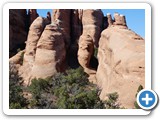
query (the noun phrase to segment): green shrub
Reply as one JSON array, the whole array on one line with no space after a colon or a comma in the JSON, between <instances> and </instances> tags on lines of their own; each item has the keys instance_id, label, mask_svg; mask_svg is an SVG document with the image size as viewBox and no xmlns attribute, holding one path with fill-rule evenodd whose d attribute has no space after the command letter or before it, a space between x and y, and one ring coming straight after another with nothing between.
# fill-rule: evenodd
<instances>
[{"instance_id":1,"label":"green shrub","mask_svg":"<svg viewBox=\"0 0 160 120\"><path fill-rule=\"evenodd\" d=\"M135 96L137 99L137 94L144 88L142 87L144 86L140 85L137 90L137 92ZM134 103L135 110L136 109L141 109L136 100Z\"/></svg>"},{"instance_id":2,"label":"green shrub","mask_svg":"<svg viewBox=\"0 0 160 120\"><path fill-rule=\"evenodd\" d=\"M39 79L33 79L31 85L29 86L29 90L31 93L33 98L34 97L36 99L37 99L41 98L41 94L46 90L47 90L48 86L48 81L47 80Z\"/></svg>"},{"instance_id":3,"label":"green shrub","mask_svg":"<svg viewBox=\"0 0 160 120\"><path fill-rule=\"evenodd\" d=\"M80 66L78 69L73 69L67 70L65 74L57 76L56 75L53 79L54 86L53 87L54 91L54 95L57 97L56 106L61 109L63 108L70 109L83 109L104 108L104 104L102 102L99 98L98 91L95 86L88 81L88 77L86 73L85 74L83 70Z\"/></svg>"},{"instance_id":4,"label":"green shrub","mask_svg":"<svg viewBox=\"0 0 160 120\"><path fill-rule=\"evenodd\" d=\"M104 101L105 105L107 109L120 109L120 107L118 103L117 102L119 96L117 92L113 92L115 93L111 93L106 96L108 96L108 100Z\"/></svg>"},{"instance_id":5,"label":"green shrub","mask_svg":"<svg viewBox=\"0 0 160 120\"><path fill-rule=\"evenodd\" d=\"M97 59L98 49L98 48L94 48L94 55Z\"/></svg>"},{"instance_id":6,"label":"green shrub","mask_svg":"<svg viewBox=\"0 0 160 120\"><path fill-rule=\"evenodd\" d=\"M100 92L96 86L88 81L88 76L85 72L84 74L83 68L79 67L81 68L75 69L70 69L65 72L66 73L58 73L53 77L48 78L44 79L33 79L30 86L26 88L22 88L19 82L21 79L18 75L17 71L13 69L10 70L15 72L14 73L14 74L10 73L10 108L20 109L22 108L43 109L103 109L107 108L112 109L118 109L120 108L118 104L117 105L118 94L116 93L108 94L108 98L109 98L107 101L103 102L100 100L99 95ZM23 90L27 92L31 93L31 97L26 100L23 96Z\"/></svg>"},{"instance_id":7,"label":"green shrub","mask_svg":"<svg viewBox=\"0 0 160 120\"><path fill-rule=\"evenodd\" d=\"M18 72L15 65L11 63L9 65L9 108L11 109L15 109L26 108L26 107L28 103L26 99L26 98L23 97L23 93L21 85L20 86L21 79L18 74Z\"/></svg>"},{"instance_id":8,"label":"green shrub","mask_svg":"<svg viewBox=\"0 0 160 120\"><path fill-rule=\"evenodd\" d=\"M20 58L20 65L22 65L23 64L24 54L26 52L22 52Z\"/></svg>"},{"instance_id":9,"label":"green shrub","mask_svg":"<svg viewBox=\"0 0 160 120\"><path fill-rule=\"evenodd\" d=\"M28 90L32 95L32 99L31 97L29 107L33 109L47 109L49 106L49 108L53 108L53 106L51 106L51 105L53 101L50 99L52 99L51 97L53 96L51 92L52 91L51 88L50 80L51 78L42 79L40 78L38 79L33 79L31 84L28 88Z\"/></svg>"},{"instance_id":10,"label":"green shrub","mask_svg":"<svg viewBox=\"0 0 160 120\"><path fill-rule=\"evenodd\" d=\"M59 73L55 75L52 79L34 79L29 87L29 90L32 94L32 99L30 102L31 109L32 108L45 108L56 109L54 108L61 109L83 109L104 108L104 104L102 102L99 98L98 91L94 85L90 83L89 82L87 78L88 77L87 74L85 74L82 68L77 68L79 69L70 69L68 70L64 73Z\"/></svg>"}]
</instances>

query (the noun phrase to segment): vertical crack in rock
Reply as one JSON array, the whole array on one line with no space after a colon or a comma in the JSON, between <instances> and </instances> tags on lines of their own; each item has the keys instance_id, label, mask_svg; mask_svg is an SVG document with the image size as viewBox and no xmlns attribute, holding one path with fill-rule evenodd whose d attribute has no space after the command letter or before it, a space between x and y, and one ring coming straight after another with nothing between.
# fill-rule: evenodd
<instances>
[{"instance_id":1,"label":"vertical crack in rock","mask_svg":"<svg viewBox=\"0 0 160 120\"><path fill-rule=\"evenodd\" d=\"M78 43L79 39L82 34L82 11L84 10L80 9L72 9L71 12L71 22L70 20L71 24L70 22L71 28L71 43L69 49L69 53L68 51L69 55L68 64L71 68L77 68L79 67L79 63L77 57L78 47Z\"/></svg>"}]
</instances>

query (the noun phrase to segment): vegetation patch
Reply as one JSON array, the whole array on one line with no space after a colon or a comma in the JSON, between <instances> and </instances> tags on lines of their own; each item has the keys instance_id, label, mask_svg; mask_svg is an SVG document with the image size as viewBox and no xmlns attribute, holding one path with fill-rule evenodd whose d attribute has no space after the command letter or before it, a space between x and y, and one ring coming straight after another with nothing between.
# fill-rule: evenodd
<instances>
[{"instance_id":1,"label":"vegetation patch","mask_svg":"<svg viewBox=\"0 0 160 120\"><path fill-rule=\"evenodd\" d=\"M144 86L140 85L137 90L137 92L135 96L137 99L137 94L144 88L142 87ZM136 109L141 109L136 100L134 103L135 110Z\"/></svg>"},{"instance_id":2,"label":"vegetation patch","mask_svg":"<svg viewBox=\"0 0 160 120\"><path fill-rule=\"evenodd\" d=\"M120 107L116 103L118 98L118 94L116 93L108 94L108 98L110 98L106 101L101 101L99 97L100 92L96 86L88 81L88 76L85 72L84 74L83 68L80 67L76 69L70 69L68 70L64 73L58 73L53 77L48 78L44 79L33 79L32 82L30 86L25 88L24 87L22 88L20 84L21 79L18 75L17 71L13 73L13 71L11 67L10 70L10 102L10 108L27 109L106 109L104 108L113 109L119 109ZM32 96L27 98L23 96L23 92L31 94L31 95Z\"/></svg>"},{"instance_id":3,"label":"vegetation patch","mask_svg":"<svg viewBox=\"0 0 160 120\"><path fill-rule=\"evenodd\" d=\"M21 79L18 74L18 72L15 65L11 63L9 65L9 108L12 109L23 109L27 107L28 103L27 99L25 97L24 99L23 92L21 85L20 86Z\"/></svg>"}]
</instances>

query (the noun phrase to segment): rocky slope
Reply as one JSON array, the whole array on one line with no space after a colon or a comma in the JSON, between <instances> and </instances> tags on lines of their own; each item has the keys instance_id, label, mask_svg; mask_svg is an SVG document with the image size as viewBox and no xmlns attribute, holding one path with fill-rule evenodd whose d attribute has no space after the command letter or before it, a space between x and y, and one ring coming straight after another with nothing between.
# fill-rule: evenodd
<instances>
[{"instance_id":1,"label":"rocky slope","mask_svg":"<svg viewBox=\"0 0 160 120\"><path fill-rule=\"evenodd\" d=\"M68 10L61 9L57 9L53 10L52 17L50 13L47 13L47 18L38 17L36 10L31 9L27 15L25 10L10 10L10 51L20 48L16 45L24 45L26 42L25 50L21 51L11 58L10 57L10 62L16 63L20 75L24 80L23 85L30 85L32 78L46 78L54 75L59 72L64 72L68 68L75 68L81 65L89 76L89 81L95 83L101 91L100 96L101 100L106 100L109 93L118 92L119 96L119 101L120 105L126 108L133 108L134 106L135 97L137 90L140 85L144 86L145 82L145 43L144 39L132 31L128 29L125 17L124 15L120 15L117 13L114 14L114 19L112 19L111 15L104 16L100 9L89 10L67 9ZM93 55L97 48L98 52L97 58Z\"/></svg>"}]
</instances>

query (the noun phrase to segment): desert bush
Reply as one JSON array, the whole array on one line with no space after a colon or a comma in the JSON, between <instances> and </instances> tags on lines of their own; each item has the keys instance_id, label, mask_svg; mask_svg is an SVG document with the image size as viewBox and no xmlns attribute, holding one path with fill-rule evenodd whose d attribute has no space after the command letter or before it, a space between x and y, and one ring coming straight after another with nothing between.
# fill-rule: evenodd
<instances>
[{"instance_id":1,"label":"desert bush","mask_svg":"<svg viewBox=\"0 0 160 120\"><path fill-rule=\"evenodd\" d=\"M118 109L120 108L117 103L118 95L117 93L109 94L108 95L109 100L104 102L100 100L99 95L100 92L98 88L93 84L88 81L88 76L85 72L84 74L83 68L80 67L76 69L70 69L65 72L66 73L57 73L55 76L44 79L38 78L40 79L33 79L30 86L22 89L18 81L22 80L21 79L18 75L18 73L15 69L14 73L15 74L10 73L10 103L10 108L22 108L43 109L103 109L107 108L114 109ZM26 100L23 96L23 90L27 92L31 93L31 97L26 101ZM14 70L11 69L11 73Z\"/></svg>"},{"instance_id":2,"label":"desert bush","mask_svg":"<svg viewBox=\"0 0 160 120\"><path fill-rule=\"evenodd\" d=\"M26 107L28 103L26 99L25 99L23 95L23 91L21 85L20 86L21 78L20 76L19 78L18 72L15 65L12 63L10 63L9 66L9 108L11 109L15 109L26 108Z\"/></svg>"},{"instance_id":3,"label":"desert bush","mask_svg":"<svg viewBox=\"0 0 160 120\"><path fill-rule=\"evenodd\" d=\"M31 85L28 87L28 91L32 94L32 98L30 100L29 108L36 109L40 109L55 108L52 105L52 95L53 97L52 92L50 81L51 78L42 79L40 78L38 79L33 79Z\"/></svg>"},{"instance_id":4,"label":"desert bush","mask_svg":"<svg viewBox=\"0 0 160 120\"><path fill-rule=\"evenodd\" d=\"M109 109L120 109L120 107L118 103L117 102L119 96L117 92L113 92L115 93L111 93L107 95L108 97L109 98L105 101L104 102L106 108Z\"/></svg>"},{"instance_id":5,"label":"desert bush","mask_svg":"<svg viewBox=\"0 0 160 120\"><path fill-rule=\"evenodd\" d=\"M20 58L20 65L24 64L23 63L24 56L25 52L22 52Z\"/></svg>"},{"instance_id":6,"label":"desert bush","mask_svg":"<svg viewBox=\"0 0 160 120\"><path fill-rule=\"evenodd\" d=\"M137 94L144 88L142 87L144 86L140 85L137 90L137 92L135 96L137 99ZM136 100L134 103L135 110L136 109L141 109Z\"/></svg>"},{"instance_id":7,"label":"desert bush","mask_svg":"<svg viewBox=\"0 0 160 120\"><path fill-rule=\"evenodd\" d=\"M98 48L94 48L94 55L97 59L98 49Z\"/></svg>"},{"instance_id":8,"label":"desert bush","mask_svg":"<svg viewBox=\"0 0 160 120\"><path fill-rule=\"evenodd\" d=\"M52 79L34 79L29 87L29 90L32 94L32 99L30 103L31 108L45 108L56 109L54 108L61 109L83 109L104 108L104 104L103 103L99 98L98 91L96 87L88 81L87 76L88 78L87 74L85 74L82 68L77 68L79 69L70 69L68 70L64 73L59 73L55 75Z\"/></svg>"}]
</instances>

